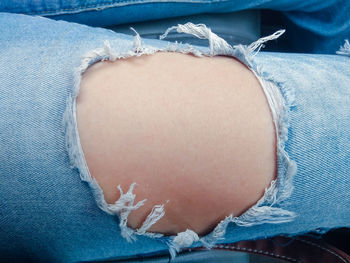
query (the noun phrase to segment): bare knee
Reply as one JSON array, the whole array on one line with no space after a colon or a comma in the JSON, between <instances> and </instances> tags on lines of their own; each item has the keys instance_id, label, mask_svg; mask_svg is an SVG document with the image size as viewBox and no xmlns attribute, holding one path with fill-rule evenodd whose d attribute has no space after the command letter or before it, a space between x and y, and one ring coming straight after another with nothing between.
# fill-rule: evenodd
<instances>
[{"instance_id":1,"label":"bare knee","mask_svg":"<svg viewBox=\"0 0 350 263\"><path fill-rule=\"evenodd\" d=\"M202 235L213 229L216 224L229 214L239 215L255 203L263 195L264 191L276 174L276 142L272 119L267 102L258 81L250 71L238 61L225 57L199 58L189 55L174 53L157 53L113 62L100 62L90 67L83 77L80 93L77 99L77 116L80 138L89 169L104 191L105 198L108 203L114 203L119 197L118 184L125 190L135 181L136 201L147 198L145 205L132 212L128 219L128 225L133 228L139 227L155 204L161 204L169 200L165 207L165 215L148 230L172 235L190 228Z\"/></svg>"}]
</instances>

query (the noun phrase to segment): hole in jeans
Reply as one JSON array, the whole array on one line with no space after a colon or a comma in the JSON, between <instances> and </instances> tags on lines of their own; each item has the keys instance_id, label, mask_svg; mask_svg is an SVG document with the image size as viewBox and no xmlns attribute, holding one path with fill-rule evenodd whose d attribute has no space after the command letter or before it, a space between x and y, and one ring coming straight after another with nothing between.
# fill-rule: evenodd
<instances>
[{"instance_id":1,"label":"hole in jeans","mask_svg":"<svg viewBox=\"0 0 350 263\"><path fill-rule=\"evenodd\" d=\"M147 198L145 204L132 211L128 217L127 225L133 229L140 228L155 205L164 204L165 215L150 227L147 231L172 235L190 229L201 235L207 234L227 215L239 216L262 197L266 188L276 176L276 134L269 106L258 80L248 68L235 59L221 56L199 58L188 54L159 52L152 55L145 55L118 60L114 62L106 61L95 63L83 75L77 102L77 120L81 145L91 174L103 189L105 200L111 204L118 200L120 196L118 185L126 192L132 183L137 182L134 189L135 203Z\"/></svg>"}]
</instances>

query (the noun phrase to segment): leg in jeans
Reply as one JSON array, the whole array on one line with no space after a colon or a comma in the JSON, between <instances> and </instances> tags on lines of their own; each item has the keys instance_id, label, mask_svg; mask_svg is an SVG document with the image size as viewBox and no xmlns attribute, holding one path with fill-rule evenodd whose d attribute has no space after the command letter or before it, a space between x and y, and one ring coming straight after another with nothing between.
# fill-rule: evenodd
<instances>
[{"instance_id":1,"label":"leg in jeans","mask_svg":"<svg viewBox=\"0 0 350 263\"><path fill-rule=\"evenodd\" d=\"M166 41L142 40L102 29L23 15L1 14L1 54L1 135L1 171L2 178L1 189L1 243L5 257L14 258L16 249L23 246L22 258L73 261L123 257L169 249L173 252L183 247L215 244L275 235L282 233L295 234L321 228L349 226L349 141L349 60L346 56L269 53L254 53L261 43L256 43L248 47L230 47L221 39L209 34L214 41L209 48L170 45ZM189 26L190 32L206 28ZM123 192L116 189L119 183ZM127 239L137 241L128 244ZM133 181L138 184L132 189Z\"/></svg>"}]
</instances>

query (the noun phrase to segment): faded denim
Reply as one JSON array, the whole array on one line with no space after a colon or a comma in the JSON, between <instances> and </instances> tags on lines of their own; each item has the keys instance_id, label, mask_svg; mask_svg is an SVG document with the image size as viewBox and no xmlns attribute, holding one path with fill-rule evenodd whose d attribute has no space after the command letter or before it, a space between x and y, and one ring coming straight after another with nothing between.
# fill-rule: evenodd
<instances>
[{"instance_id":1,"label":"faded denim","mask_svg":"<svg viewBox=\"0 0 350 263\"><path fill-rule=\"evenodd\" d=\"M0 253L6 261L29 262L70 262L125 258L168 250L174 258L183 247L205 246L209 248L215 244L273 236L279 234L291 235L313 231L324 232L331 228L350 226L350 114L350 44L342 39L342 47L337 54L305 54L266 52L259 51L263 44L269 40L278 39L282 31L247 45L232 46L202 25L187 24L168 29L177 32L210 39L207 47L169 43L163 35L164 40L141 39L137 33L133 36L117 33L110 30L40 17L0 12L0 195ZM91 179L81 148L75 120L75 98L78 93L81 74L92 64L102 60L116 60L120 58L154 53L159 51L192 53L198 56L226 55L238 58L256 74L267 96L275 124L278 140L278 177L265 192L264 197L240 217L229 216L218 225L213 232L204 237L199 237L191 230L180 233L176 236L165 236L147 232L147 223L141 231L127 228L123 219L131 205L121 201L117 205L107 204L96 181ZM133 201L132 186L121 194L128 200ZM151 222L161 214L161 207L152 215ZM329 51L340 47L328 46Z\"/></svg>"},{"instance_id":2,"label":"faded denim","mask_svg":"<svg viewBox=\"0 0 350 263\"><path fill-rule=\"evenodd\" d=\"M131 1L125 0L39 0L6 0L0 2L0 12L22 13L32 15L37 15L95 26L104 27L143 21L206 13L226 13L251 9L269 9L282 12L285 19L289 45L293 51L307 53L323 53L334 54L345 39L350 37L350 21L349 16L350 4L349 0L244 0L232 0L228 1L218 0L177 0L173 1L135 0Z\"/></svg>"}]
</instances>

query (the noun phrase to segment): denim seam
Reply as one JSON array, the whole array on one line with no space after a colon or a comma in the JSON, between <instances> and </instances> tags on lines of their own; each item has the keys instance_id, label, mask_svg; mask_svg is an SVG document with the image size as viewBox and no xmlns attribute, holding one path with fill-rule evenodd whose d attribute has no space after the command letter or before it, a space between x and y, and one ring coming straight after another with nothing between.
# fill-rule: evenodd
<instances>
[{"instance_id":1,"label":"denim seam","mask_svg":"<svg viewBox=\"0 0 350 263\"><path fill-rule=\"evenodd\" d=\"M294 212L282 209L279 205L292 194L293 186L292 181L296 171L296 163L290 159L284 148L287 137L289 122L289 112L294 100L294 91L284 85L273 80L273 76L270 76L257 65L254 58L266 42L278 38L285 30L280 30L269 36L261 38L249 45L240 45L232 46L213 32L203 24L186 23L186 24L168 28L160 39L166 38L167 34L175 29L177 33L189 34L209 41L209 51L202 51L189 44L170 43L164 48L157 48L152 46L144 45L140 36L133 28L135 35L132 49L126 52L122 52L112 49L108 40L104 41L104 47L93 50L84 55L80 65L74 73L74 84L72 92L67 99L66 110L62 120L66 138L66 145L72 168L77 168L81 179L89 184L99 208L109 214L118 216L121 235L129 242L136 240L136 235L142 235L154 238L167 245L172 259L174 259L177 253L183 248L199 243L210 249L221 240L223 240L229 223L233 223L241 227L248 227L265 223L276 224L284 223L293 221L296 216ZM199 237L197 233L189 229L172 236L165 236L160 233L146 232L149 228L164 216L164 205L155 205L140 228L135 230L127 227L127 220L130 212L139 208L148 200L145 199L134 204L135 196L132 191L137 183L132 183L125 194L119 184L120 198L113 204L108 204L104 198L103 191L96 180L90 174L80 142L76 117L76 98L79 92L82 74L94 63L106 60L115 61L119 59L148 54L153 54L160 51L171 52L190 53L198 57L222 55L234 57L246 65L257 77L265 93L273 118L277 140L277 153L279 166L277 179L273 180L269 187L265 189L264 196L254 205L241 215L236 217L231 214L219 223L212 232L203 237Z\"/></svg>"},{"instance_id":2,"label":"denim seam","mask_svg":"<svg viewBox=\"0 0 350 263\"><path fill-rule=\"evenodd\" d=\"M117 1L110 1L109 4L107 3L81 6L74 8L65 8L57 10L51 10L29 12L25 14L32 15L53 16L57 15L61 15L91 11L99 11L104 10L110 8L114 8L124 6L131 4L138 4L161 3L179 3L202 4L209 4L217 2L228 2L228 0L187 0L188 1L182 0L144 0L146 1L140 0L124 0L116 2Z\"/></svg>"},{"instance_id":3,"label":"denim seam","mask_svg":"<svg viewBox=\"0 0 350 263\"><path fill-rule=\"evenodd\" d=\"M301 238L296 238L296 240L298 240L309 245L316 247L329 253L333 255L342 261L342 262L347 263L348 261L342 257L342 256L327 248L323 246L319 245L307 240L305 240Z\"/></svg>"},{"instance_id":4,"label":"denim seam","mask_svg":"<svg viewBox=\"0 0 350 263\"><path fill-rule=\"evenodd\" d=\"M300 261L299 261L295 258L293 258L286 256L281 255L271 252L263 250L260 249L260 250L249 248L242 247L233 245L217 245L213 248L224 249L232 249L245 252L249 252L258 254L269 255L274 257L277 258L288 260L294 262L302 262Z\"/></svg>"}]
</instances>

